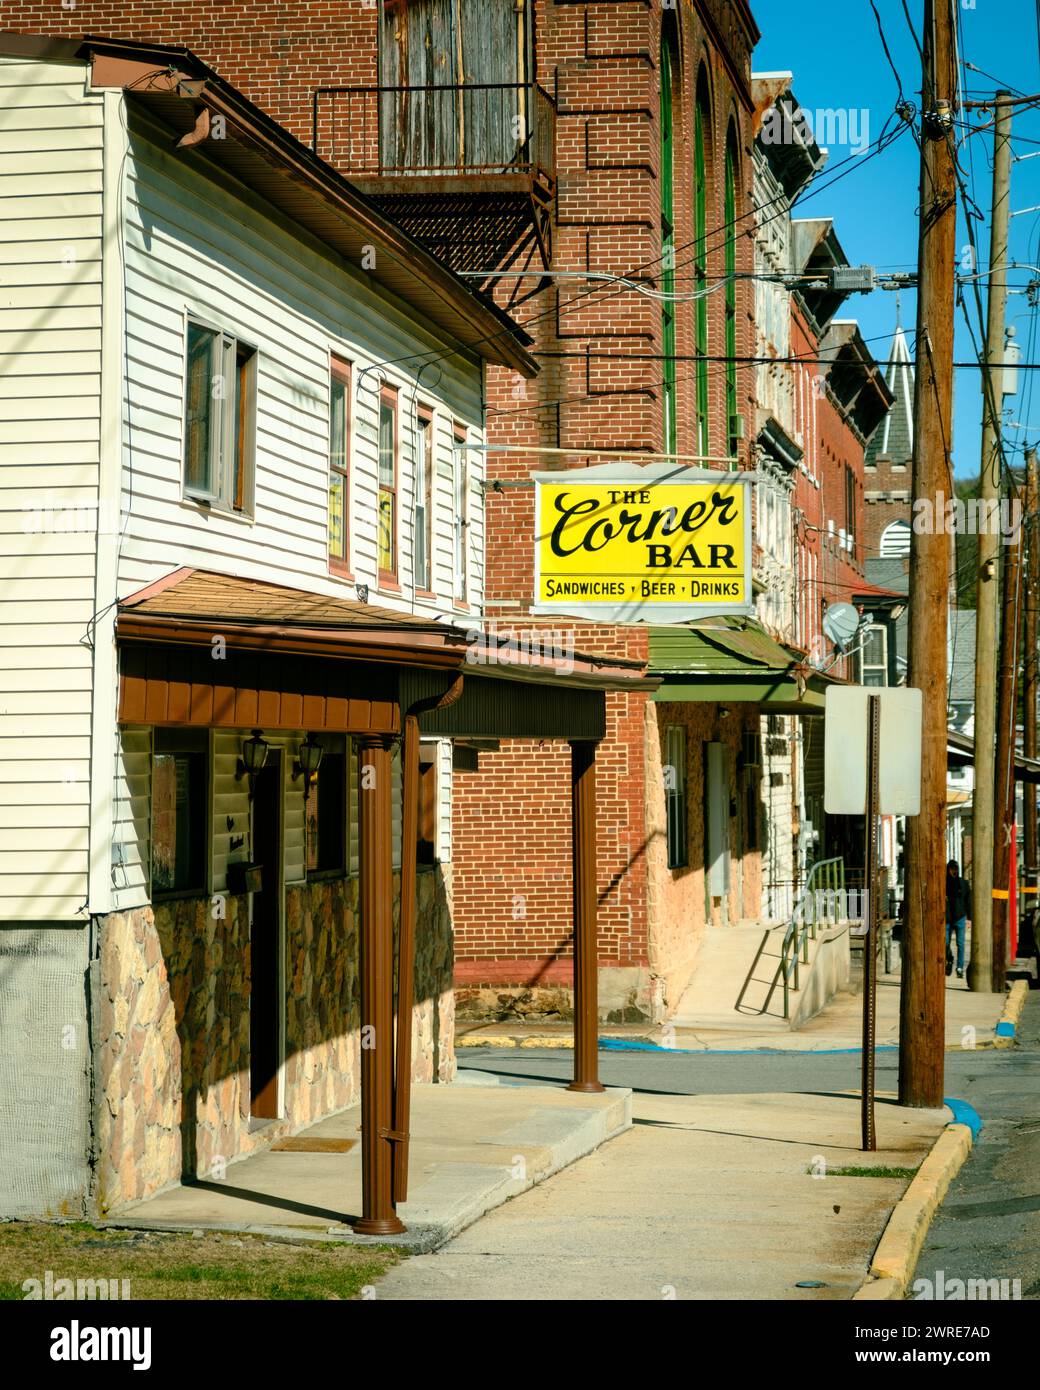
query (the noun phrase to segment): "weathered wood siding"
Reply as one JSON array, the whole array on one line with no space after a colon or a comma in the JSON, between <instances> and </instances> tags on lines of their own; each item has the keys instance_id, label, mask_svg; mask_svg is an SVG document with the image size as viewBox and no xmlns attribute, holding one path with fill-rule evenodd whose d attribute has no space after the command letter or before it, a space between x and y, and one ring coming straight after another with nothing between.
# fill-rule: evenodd
<instances>
[{"instance_id":1,"label":"weathered wood siding","mask_svg":"<svg viewBox=\"0 0 1040 1390\"><path fill-rule=\"evenodd\" d=\"M101 98L85 94L83 66L0 59L0 921L84 920L87 900L92 657L86 637L95 607L95 556L100 424L103 110Z\"/></svg>"}]
</instances>

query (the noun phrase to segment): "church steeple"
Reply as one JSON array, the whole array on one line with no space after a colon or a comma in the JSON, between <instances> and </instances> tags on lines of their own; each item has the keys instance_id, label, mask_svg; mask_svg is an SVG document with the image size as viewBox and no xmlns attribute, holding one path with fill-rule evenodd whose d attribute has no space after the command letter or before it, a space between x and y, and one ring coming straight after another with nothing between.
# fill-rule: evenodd
<instances>
[{"instance_id":1,"label":"church steeple","mask_svg":"<svg viewBox=\"0 0 1040 1390\"><path fill-rule=\"evenodd\" d=\"M886 382L894 397L894 402L886 417L869 442L865 456L867 466L875 465L879 458L885 458L898 465L910 466L913 449L913 416L914 370L905 333L901 325L897 303L897 321L890 351Z\"/></svg>"}]
</instances>

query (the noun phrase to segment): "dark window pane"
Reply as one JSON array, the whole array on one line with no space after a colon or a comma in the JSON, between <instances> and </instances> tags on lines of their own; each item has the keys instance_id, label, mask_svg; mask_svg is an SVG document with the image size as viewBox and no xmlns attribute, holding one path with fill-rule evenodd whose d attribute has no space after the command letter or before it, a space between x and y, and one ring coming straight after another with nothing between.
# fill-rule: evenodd
<instances>
[{"instance_id":1,"label":"dark window pane","mask_svg":"<svg viewBox=\"0 0 1040 1390\"><path fill-rule=\"evenodd\" d=\"M213 436L215 425L215 405L211 387L216 371L217 334L190 322L188 328L185 452L185 485L189 490L207 493L214 492L214 480L212 476Z\"/></svg>"},{"instance_id":2,"label":"dark window pane","mask_svg":"<svg viewBox=\"0 0 1040 1390\"><path fill-rule=\"evenodd\" d=\"M317 774L312 780L307 802L306 823L307 866L309 872L330 872L342 870L345 866L346 819L345 782L345 754L325 751Z\"/></svg>"},{"instance_id":3,"label":"dark window pane","mask_svg":"<svg viewBox=\"0 0 1040 1390\"><path fill-rule=\"evenodd\" d=\"M205 887L204 858L206 839L206 817L203 755L195 753L157 753L153 758L152 876L153 889L158 892L179 892Z\"/></svg>"},{"instance_id":4,"label":"dark window pane","mask_svg":"<svg viewBox=\"0 0 1040 1390\"><path fill-rule=\"evenodd\" d=\"M334 469L345 470L347 465L346 450L346 382L334 377L331 384L330 403L330 466Z\"/></svg>"}]
</instances>

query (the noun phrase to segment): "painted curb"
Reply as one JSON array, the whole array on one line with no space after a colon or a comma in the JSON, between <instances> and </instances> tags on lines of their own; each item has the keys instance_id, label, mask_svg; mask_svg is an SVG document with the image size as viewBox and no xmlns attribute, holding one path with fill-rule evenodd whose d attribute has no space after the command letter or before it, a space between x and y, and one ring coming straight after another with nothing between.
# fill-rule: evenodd
<instances>
[{"instance_id":1,"label":"painted curb","mask_svg":"<svg viewBox=\"0 0 1040 1390\"><path fill-rule=\"evenodd\" d=\"M997 1048L1007 1048L1014 1045L1018 1023L1028 995L1029 985L1028 980L1017 980L1012 985L1000 1020L997 1025L993 1046Z\"/></svg>"},{"instance_id":2,"label":"painted curb","mask_svg":"<svg viewBox=\"0 0 1040 1390\"><path fill-rule=\"evenodd\" d=\"M943 1130L901 1199L895 1206L873 1256L867 1280L853 1297L864 1300L903 1300L909 1287L924 1240L933 1218L953 1179L962 1166L972 1147L972 1130L966 1123L952 1123Z\"/></svg>"},{"instance_id":3,"label":"painted curb","mask_svg":"<svg viewBox=\"0 0 1040 1390\"><path fill-rule=\"evenodd\" d=\"M555 1050L574 1050L573 1034L520 1036L516 1035L477 1035L456 1037L455 1048L509 1048ZM629 1045L629 1040L600 1037L597 1044L599 1050L615 1050ZM655 1048L646 1043L637 1050L676 1050ZM633 1040L632 1047L643 1040Z\"/></svg>"}]
</instances>

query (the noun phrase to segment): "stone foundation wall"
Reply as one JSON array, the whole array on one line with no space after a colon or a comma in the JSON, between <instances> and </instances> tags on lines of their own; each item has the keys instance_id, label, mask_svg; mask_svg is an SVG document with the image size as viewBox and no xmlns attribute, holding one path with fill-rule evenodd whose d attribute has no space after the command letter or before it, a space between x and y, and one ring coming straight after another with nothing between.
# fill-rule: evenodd
<instances>
[{"instance_id":1,"label":"stone foundation wall","mask_svg":"<svg viewBox=\"0 0 1040 1390\"><path fill-rule=\"evenodd\" d=\"M108 915L101 924L96 1075L96 1205L103 1213L144 1198L189 1174L220 1179L228 1163L358 1101L360 1077L357 878L289 885L285 905L285 1034L284 1107L281 1119L249 1132L249 917L246 897L187 898ZM451 1080L455 1070L450 885L441 871L419 874L412 1076L415 1081ZM395 933L399 914L399 881L395 878Z\"/></svg>"}]
</instances>

